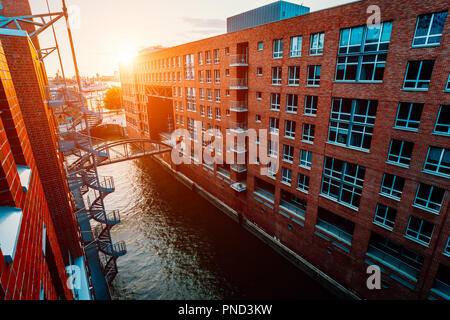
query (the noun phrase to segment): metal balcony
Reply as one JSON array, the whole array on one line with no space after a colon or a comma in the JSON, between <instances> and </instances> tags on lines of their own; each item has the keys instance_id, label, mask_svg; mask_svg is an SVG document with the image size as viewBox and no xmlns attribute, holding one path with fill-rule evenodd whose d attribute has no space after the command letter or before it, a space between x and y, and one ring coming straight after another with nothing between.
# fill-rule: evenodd
<instances>
[{"instance_id":1,"label":"metal balcony","mask_svg":"<svg viewBox=\"0 0 450 320\"><path fill-rule=\"evenodd\" d=\"M237 54L235 55L231 55L230 58L230 66L248 66L248 55L246 54Z\"/></svg>"},{"instance_id":2,"label":"metal balcony","mask_svg":"<svg viewBox=\"0 0 450 320\"><path fill-rule=\"evenodd\" d=\"M245 101L230 101L230 109L231 111L240 112L247 112L248 110L248 103Z\"/></svg>"},{"instance_id":3,"label":"metal balcony","mask_svg":"<svg viewBox=\"0 0 450 320\"><path fill-rule=\"evenodd\" d=\"M236 78L230 80L230 89L235 90L248 90L248 80L244 78Z\"/></svg>"},{"instance_id":4,"label":"metal balcony","mask_svg":"<svg viewBox=\"0 0 450 320\"><path fill-rule=\"evenodd\" d=\"M246 191L246 182L240 181L242 182L236 182L230 185L232 189L233 189L238 192L242 192Z\"/></svg>"},{"instance_id":5,"label":"metal balcony","mask_svg":"<svg viewBox=\"0 0 450 320\"><path fill-rule=\"evenodd\" d=\"M230 127L230 131L237 133L242 133L247 132L247 123L245 122L232 122Z\"/></svg>"},{"instance_id":6,"label":"metal balcony","mask_svg":"<svg viewBox=\"0 0 450 320\"><path fill-rule=\"evenodd\" d=\"M230 165L231 170L232 170L238 173L246 172L247 170L247 166L244 164L232 164L234 165Z\"/></svg>"}]
</instances>

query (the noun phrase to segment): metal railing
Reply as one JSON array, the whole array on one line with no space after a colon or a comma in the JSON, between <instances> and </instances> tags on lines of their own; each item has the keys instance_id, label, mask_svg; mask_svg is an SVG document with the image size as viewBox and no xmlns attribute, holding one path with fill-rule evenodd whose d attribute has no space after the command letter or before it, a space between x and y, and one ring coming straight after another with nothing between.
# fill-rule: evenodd
<instances>
[{"instance_id":1,"label":"metal railing","mask_svg":"<svg viewBox=\"0 0 450 320\"><path fill-rule=\"evenodd\" d=\"M248 55L246 54L237 54L235 55L231 55L230 58L230 66L248 66Z\"/></svg>"},{"instance_id":2,"label":"metal railing","mask_svg":"<svg viewBox=\"0 0 450 320\"><path fill-rule=\"evenodd\" d=\"M248 111L248 105L247 101L230 101L230 109L231 111L242 112Z\"/></svg>"},{"instance_id":3,"label":"metal railing","mask_svg":"<svg viewBox=\"0 0 450 320\"><path fill-rule=\"evenodd\" d=\"M233 79L230 79L230 89L248 89L248 80L245 78L237 78Z\"/></svg>"}]
</instances>

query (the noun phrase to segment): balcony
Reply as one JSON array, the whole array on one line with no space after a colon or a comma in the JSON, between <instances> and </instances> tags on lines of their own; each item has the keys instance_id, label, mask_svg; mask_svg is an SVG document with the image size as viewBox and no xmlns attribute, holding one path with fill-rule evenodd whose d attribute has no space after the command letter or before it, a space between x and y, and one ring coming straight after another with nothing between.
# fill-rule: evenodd
<instances>
[{"instance_id":1,"label":"balcony","mask_svg":"<svg viewBox=\"0 0 450 320\"><path fill-rule=\"evenodd\" d=\"M230 89L235 90L248 90L248 83L247 79L243 78L237 78L235 79L231 79L230 82Z\"/></svg>"},{"instance_id":2,"label":"balcony","mask_svg":"<svg viewBox=\"0 0 450 320\"><path fill-rule=\"evenodd\" d=\"M237 54L235 55L231 55L230 58L230 66L248 66L248 55L246 54Z\"/></svg>"},{"instance_id":3,"label":"balcony","mask_svg":"<svg viewBox=\"0 0 450 320\"><path fill-rule=\"evenodd\" d=\"M8 264L13 262L17 246L18 239L22 221L23 214L21 210L17 208L7 207L0 207L0 245L4 260Z\"/></svg>"},{"instance_id":4,"label":"balcony","mask_svg":"<svg viewBox=\"0 0 450 320\"><path fill-rule=\"evenodd\" d=\"M235 191L239 192L243 192L246 191L246 182L237 182L232 184L231 185L231 189L232 187Z\"/></svg>"},{"instance_id":5,"label":"balcony","mask_svg":"<svg viewBox=\"0 0 450 320\"><path fill-rule=\"evenodd\" d=\"M234 145L230 147L230 151L240 154L248 152L247 151L245 147L245 145Z\"/></svg>"},{"instance_id":6,"label":"balcony","mask_svg":"<svg viewBox=\"0 0 450 320\"><path fill-rule=\"evenodd\" d=\"M247 171L247 166L243 164L234 164L230 166L232 170L238 173L245 172Z\"/></svg>"},{"instance_id":7,"label":"balcony","mask_svg":"<svg viewBox=\"0 0 450 320\"><path fill-rule=\"evenodd\" d=\"M230 109L231 111L240 112L247 112L248 110L248 103L245 101L230 101Z\"/></svg>"},{"instance_id":8,"label":"balcony","mask_svg":"<svg viewBox=\"0 0 450 320\"><path fill-rule=\"evenodd\" d=\"M245 122L232 122L230 127L230 131L237 133L242 133L247 132L247 123Z\"/></svg>"},{"instance_id":9,"label":"balcony","mask_svg":"<svg viewBox=\"0 0 450 320\"><path fill-rule=\"evenodd\" d=\"M344 231L337 226L335 226L335 225L320 219L318 219L317 222L316 227L320 230L331 235L345 243L349 245L351 245L352 241L352 234L350 234Z\"/></svg>"}]
</instances>

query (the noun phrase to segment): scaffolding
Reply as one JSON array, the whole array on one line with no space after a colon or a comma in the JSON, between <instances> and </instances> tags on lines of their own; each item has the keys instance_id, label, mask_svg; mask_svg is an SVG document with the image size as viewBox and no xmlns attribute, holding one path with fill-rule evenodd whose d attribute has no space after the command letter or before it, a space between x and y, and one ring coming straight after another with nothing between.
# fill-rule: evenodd
<instances>
[{"instance_id":1,"label":"scaffolding","mask_svg":"<svg viewBox=\"0 0 450 320\"><path fill-rule=\"evenodd\" d=\"M59 62L62 73L63 85L52 95L47 91L49 99L48 106L59 119L65 119L56 130L59 151L65 155L65 166L68 185L74 199L77 219L82 235L82 243L89 267L89 273L93 281L93 285L96 297L110 298L109 286L118 273L117 258L127 254L126 244L122 241L114 243L111 236L111 229L120 222L120 215L117 210L109 211L105 209L105 197L115 191L114 177L101 177L98 173L99 166L170 152L172 147L168 144L162 142L145 139L128 139L112 141L105 141L91 136L91 130L102 124L102 115L89 109L87 100L83 95L83 90L74 47L66 2L62 0L62 12L51 13L47 0L48 14L43 14L13 17L6 17L0 16L0 28L8 28L12 23L18 30L22 30L22 24L32 24L37 30L27 35L32 39L51 27L55 43L53 47L38 50L41 62L55 51L58 55ZM65 17L67 30L77 82L77 87L68 87L54 24ZM103 296L97 293L106 291Z\"/></svg>"}]
</instances>

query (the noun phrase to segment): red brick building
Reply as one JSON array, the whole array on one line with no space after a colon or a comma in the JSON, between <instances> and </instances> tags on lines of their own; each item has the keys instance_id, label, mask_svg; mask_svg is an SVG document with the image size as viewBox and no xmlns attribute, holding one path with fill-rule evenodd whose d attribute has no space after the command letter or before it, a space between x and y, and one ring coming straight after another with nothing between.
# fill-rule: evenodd
<instances>
[{"instance_id":1,"label":"red brick building","mask_svg":"<svg viewBox=\"0 0 450 320\"><path fill-rule=\"evenodd\" d=\"M5 300L73 299L72 291L66 286L67 276L63 258L50 211L48 206L26 127L3 48L0 45L0 113L0 137L1 145L0 156L1 160L0 175L1 186L0 201L0 300Z\"/></svg>"},{"instance_id":2,"label":"red brick building","mask_svg":"<svg viewBox=\"0 0 450 320\"><path fill-rule=\"evenodd\" d=\"M248 159L245 166L196 164L176 166L176 170L238 213L243 219L292 255L308 261L317 274L330 277L347 290L365 298L449 299L450 293L449 201L450 155L450 61L448 1L380 0L357 2L153 52L140 54L131 66L121 66L121 77L129 136L155 138L176 128L194 129L196 120L204 131L211 128L220 130L225 138L228 130L244 133L249 129L266 129L279 136L279 146L273 146L270 155L279 159L280 169L272 175L261 175L260 166L251 164L254 159ZM380 290L371 290L367 288L368 265L378 265L382 273ZM215 152L248 153L249 144L245 151L224 146ZM370 25L375 13L379 12L380 24Z\"/></svg>"}]
</instances>

